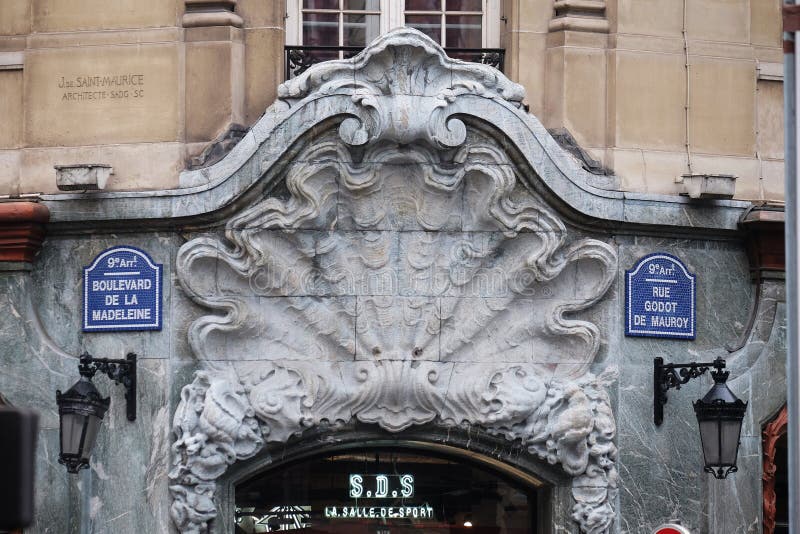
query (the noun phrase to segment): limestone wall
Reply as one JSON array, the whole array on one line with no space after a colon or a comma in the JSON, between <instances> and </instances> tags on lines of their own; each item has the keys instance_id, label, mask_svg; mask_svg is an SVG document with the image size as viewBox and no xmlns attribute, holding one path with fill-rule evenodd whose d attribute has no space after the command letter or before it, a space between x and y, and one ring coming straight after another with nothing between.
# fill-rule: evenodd
<instances>
[{"instance_id":1,"label":"limestone wall","mask_svg":"<svg viewBox=\"0 0 800 534\"><path fill-rule=\"evenodd\" d=\"M526 86L531 111L550 128L566 128L591 155L620 176L622 190L672 194L681 192L673 179L690 170L696 173L737 174L737 199L783 199L782 63L780 2L771 0L612 0L584 2L598 6L593 17L573 13L550 0L505 0L503 6L510 20L505 24L504 43L509 53L508 76ZM555 6L556 18L534 14L551 14Z\"/></svg>"},{"instance_id":2,"label":"limestone wall","mask_svg":"<svg viewBox=\"0 0 800 534\"><path fill-rule=\"evenodd\" d=\"M233 124L251 125L272 101L282 73L283 9L279 2L242 1L235 4L236 17L225 21L225 2L218 2L217 17L197 22L184 14L187 2L180 0L64 1L10 0L0 5L0 113L4 125L0 134L0 194L41 193L57 192L54 165L101 163L113 166L109 190L170 189L178 186L178 174L190 161Z\"/></svg>"}]
</instances>

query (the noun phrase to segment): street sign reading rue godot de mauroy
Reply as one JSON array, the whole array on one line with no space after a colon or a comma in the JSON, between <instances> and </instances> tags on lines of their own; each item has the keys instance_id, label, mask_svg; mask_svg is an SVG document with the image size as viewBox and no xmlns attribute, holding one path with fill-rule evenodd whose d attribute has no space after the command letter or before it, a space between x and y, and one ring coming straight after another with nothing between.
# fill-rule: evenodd
<instances>
[{"instance_id":1,"label":"street sign reading rue godot de mauroy","mask_svg":"<svg viewBox=\"0 0 800 534\"><path fill-rule=\"evenodd\" d=\"M641 258L632 269L626 271L626 322L625 335L633 336L691 339L695 339L696 313L696 292L695 277L677 257L664 253L654 253Z\"/></svg>"},{"instance_id":2,"label":"street sign reading rue godot de mauroy","mask_svg":"<svg viewBox=\"0 0 800 534\"><path fill-rule=\"evenodd\" d=\"M117 331L162 330L161 290L162 265L155 263L144 251L128 246L118 246L107 249L97 256L90 266L84 268L84 300L83 331Z\"/></svg>"}]
</instances>

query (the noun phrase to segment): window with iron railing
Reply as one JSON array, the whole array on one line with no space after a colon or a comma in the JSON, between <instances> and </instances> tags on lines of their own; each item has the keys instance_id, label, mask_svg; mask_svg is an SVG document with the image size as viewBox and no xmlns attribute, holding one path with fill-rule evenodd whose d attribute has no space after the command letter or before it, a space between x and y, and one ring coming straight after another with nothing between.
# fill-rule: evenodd
<instances>
[{"instance_id":1,"label":"window with iron railing","mask_svg":"<svg viewBox=\"0 0 800 534\"><path fill-rule=\"evenodd\" d=\"M287 13L286 79L304 72L310 65L322 61L352 57L378 36L392 28L404 25L418 29L443 46L451 57L489 64L503 70L504 50L499 48L500 0L288 0Z\"/></svg>"}]
</instances>

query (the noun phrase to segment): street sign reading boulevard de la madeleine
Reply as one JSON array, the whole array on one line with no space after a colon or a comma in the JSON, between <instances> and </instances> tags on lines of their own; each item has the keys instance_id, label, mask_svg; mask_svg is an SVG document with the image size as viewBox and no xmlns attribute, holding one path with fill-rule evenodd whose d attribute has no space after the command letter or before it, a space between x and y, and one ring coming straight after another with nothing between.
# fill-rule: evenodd
<instances>
[{"instance_id":1,"label":"street sign reading boulevard de la madeleine","mask_svg":"<svg viewBox=\"0 0 800 534\"><path fill-rule=\"evenodd\" d=\"M625 336L633 336L690 339L695 339L696 331L696 292L695 277L677 257L664 253L654 253L641 258L632 269L626 271L626 319Z\"/></svg>"},{"instance_id":2,"label":"street sign reading boulevard de la madeleine","mask_svg":"<svg viewBox=\"0 0 800 534\"><path fill-rule=\"evenodd\" d=\"M117 246L105 250L96 257L90 266L84 268L84 298L83 331L125 331L162 330L161 290L162 265L155 263L144 251L128 246Z\"/></svg>"}]
</instances>

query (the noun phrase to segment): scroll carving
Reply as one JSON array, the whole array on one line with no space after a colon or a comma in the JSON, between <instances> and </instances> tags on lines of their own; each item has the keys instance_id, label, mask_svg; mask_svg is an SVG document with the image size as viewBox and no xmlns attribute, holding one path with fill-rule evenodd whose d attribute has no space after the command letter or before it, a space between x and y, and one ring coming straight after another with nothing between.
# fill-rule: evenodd
<instances>
[{"instance_id":1,"label":"scroll carving","mask_svg":"<svg viewBox=\"0 0 800 534\"><path fill-rule=\"evenodd\" d=\"M204 371L196 372L194 381L182 389L180 402L173 420L173 431L177 438L172 446L173 468L169 474L172 498L171 515L176 525L182 533L197 534L207 531L207 522L216 516L216 507L213 501L216 480L233 462L253 456L264 445L253 410L242 393L241 386L235 377Z\"/></svg>"},{"instance_id":2,"label":"scroll carving","mask_svg":"<svg viewBox=\"0 0 800 534\"><path fill-rule=\"evenodd\" d=\"M339 131L342 140L350 145L359 146L381 139L404 144L423 139L439 148L453 148L462 145L466 138L466 127L461 120L451 117L446 108L458 97L467 94L506 101L521 108L525 89L503 76L497 69L486 65L449 59L433 40L415 29L403 28L381 37L354 58L321 63L281 85L278 90L278 98L289 106L295 106L307 99L334 94L348 94L359 105L357 114L341 123Z\"/></svg>"}]
</instances>

